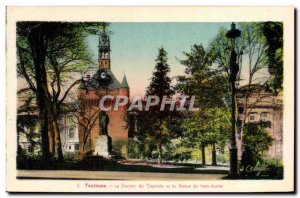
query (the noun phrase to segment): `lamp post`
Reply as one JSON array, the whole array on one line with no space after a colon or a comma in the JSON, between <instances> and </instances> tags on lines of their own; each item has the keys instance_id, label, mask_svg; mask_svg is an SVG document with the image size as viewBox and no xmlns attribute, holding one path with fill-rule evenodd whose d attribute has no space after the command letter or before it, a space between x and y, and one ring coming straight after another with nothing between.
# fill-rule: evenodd
<instances>
[{"instance_id":1,"label":"lamp post","mask_svg":"<svg viewBox=\"0 0 300 198\"><path fill-rule=\"evenodd\" d=\"M230 158L230 177L234 177L238 176L238 160L236 138L236 90L235 83L237 75L239 70L239 66L237 63L237 55L235 51L235 39L239 37L241 35L241 31L237 29L236 28L234 23L231 24L231 29L226 33L226 37L230 39L231 41L231 46L230 67L230 75L229 80L231 88L231 124L232 128L231 133L231 137Z\"/></svg>"}]
</instances>

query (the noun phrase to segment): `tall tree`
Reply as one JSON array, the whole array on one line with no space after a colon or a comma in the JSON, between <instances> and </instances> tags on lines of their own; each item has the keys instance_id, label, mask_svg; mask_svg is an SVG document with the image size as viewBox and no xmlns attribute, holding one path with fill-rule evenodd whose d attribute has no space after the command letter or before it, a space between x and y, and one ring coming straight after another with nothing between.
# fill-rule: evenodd
<instances>
[{"instance_id":1,"label":"tall tree","mask_svg":"<svg viewBox=\"0 0 300 198\"><path fill-rule=\"evenodd\" d=\"M183 122L182 126L184 131L183 136L183 141L182 139L183 144L196 149L200 149L201 150L202 164L205 165L206 163L206 158L205 147L209 144L209 140L206 136L206 125L207 121L205 116L204 116L202 111L198 111L194 112L193 111L191 112L187 112L187 115Z\"/></svg>"},{"instance_id":2,"label":"tall tree","mask_svg":"<svg viewBox=\"0 0 300 198\"><path fill-rule=\"evenodd\" d=\"M49 149L48 122L49 120L54 131L55 145L58 156L58 160L62 161L63 159L58 121L60 114L60 107L67 97L72 88L83 79L76 79L71 83L67 80L71 75L71 73L77 72L85 66L89 60L85 39L89 33L96 33L98 29L102 27L103 23L70 23L48 22L19 22L17 25L17 45L19 62L18 63L18 72L19 76L25 79L31 91L36 94L38 108L41 127L42 145L42 152L45 159L50 159Z\"/></svg>"},{"instance_id":3,"label":"tall tree","mask_svg":"<svg viewBox=\"0 0 300 198\"><path fill-rule=\"evenodd\" d=\"M205 147L213 142L218 140L212 140L212 135L213 131L209 131L208 124L209 117L207 115L210 109L220 107L224 107L223 99L226 95L228 90L228 81L221 71L212 66L212 58L210 53L207 53L203 46L200 44L198 45L193 45L190 52L184 52L186 59L179 61L186 67L185 72L186 75L177 77L177 83L176 88L179 93L187 95L195 95L196 97L195 106L199 109L195 112L187 112L186 114L187 118L183 125L186 141L194 142L193 144L202 151L202 163L205 164Z\"/></svg>"},{"instance_id":4,"label":"tall tree","mask_svg":"<svg viewBox=\"0 0 300 198\"><path fill-rule=\"evenodd\" d=\"M41 23L33 22L28 23L17 23L17 33L18 35L17 46L19 58L19 65L21 69L22 73L29 85L30 89L36 93L37 105L39 109L39 116L41 128L42 146L42 152L44 160L48 160L50 157L49 149L48 128L48 115L47 102L49 106L48 93L47 78L45 65L46 59L46 54L47 42L45 42L48 36L48 32L52 32L52 27L44 27ZM28 67L25 63L32 63L32 69L33 75L31 76L26 73ZM18 47L18 41L23 44L27 44L25 48ZM31 56L29 58L24 58L24 52ZM34 79L35 83L31 81Z\"/></svg>"},{"instance_id":5,"label":"tall tree","mask_svg":"<svg viewBox=\"0 0 300 198\"><path fill-rule=\"evenodd\" d=\"M218 145L219 148L224 148L225 145L229 137L230 133L230 114L228 110L224 108L215 107L215 108L206 109L205 111L193 111L188 113L188 115L184 121L182 126L184 129L183 141L185 145L201 150L202 164L205 165L206 163L206 155L205 148L210 145L212 146L212 165L217 165L216 156L216 146Z\"/></svg>"},{"instance_id":6,"label":"tall tree","mask_svg":"<svg viewBox=\"0 0 300 198\"><path fill-rule=\"evenodd\" d=\"M208 109L205 114L206 118L206 123L205 128L207 141L212 147L212 165L217 165L216 154L216 145L218 145L222 150L230 137L231 122L230 124L230 112L225 108L215 107L215 108Z\"/></svg>"},{"instance_id":7,"label":"tall tree","mask_svg":"<svg viewBox=\"0 0 300 198\"><path fill-rule=\"evenodd\" d=\"M147 134L156 144L159 156L159 163L162 163L162 158L163 146L170 141L170 139L176 136L178 131L175 117L176 111L168 111L167 108L162 111L160 109L162 99L165 95L169 100L174 92L171 86L171 78L167 76L170 71L170 67L167 63L167 53L164 48L160 48L158 56L157 55L155 70L151 79L150 85L148 87L146 91L146 97L152 96L156 96L161 100L157 105L152 107L149 111L145 113L147 120Z\"/></svg>"},{"instance_id":8,"label":"tall tree","mask_svg":"<svg viewBox=\"0 0 300 198\"><path fill-rule=\"evenodd\" d=\"M239 105L242 105L242 116L239 117L239 123L238 137L242 142L244 126L252 110L257 103L262 101L266 97L262 94L265 90L270 79L270 75L268 72L267 53L267 48L266 41L259 23L240 23L238 27L241 30L242 34L236 41L235 50L237 53L237 60L239 64L239 71L236 83L237 89L239 93ZM221 29L217 36L212 41L210 44L210 51L213 57L213 60L217 65L225 74L229 75L229 68L230 46L229 39L225 37L226 31L225 29ZM239 149L241 154L242 144L240 144ZM236 110L238 104L230 104L235 106ZM254 99L249 103L250 98Z\"/></svg>"}]
</instances>

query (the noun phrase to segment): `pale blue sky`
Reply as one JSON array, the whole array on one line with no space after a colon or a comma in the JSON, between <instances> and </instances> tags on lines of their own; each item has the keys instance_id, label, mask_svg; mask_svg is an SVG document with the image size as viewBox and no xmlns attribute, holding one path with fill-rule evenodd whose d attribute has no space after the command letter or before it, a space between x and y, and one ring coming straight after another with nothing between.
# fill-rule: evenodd
<instances>
[{"instance_id":1,"label":"pale blue sky","mask_svg":"<svg viewBox=\"0 0 300 198\"><path fill-rule=\"evenodd\" d=\"M184 68L178 61L177 58L181 59L184 58L182 51L189 51L192 45L202 43L206 47L211 40L215 37L222 26L229 29L230 27L230 23L111 23L109 30L113 32L111 36L111 68L117 78L121 81L125 71L130 88L131 96L137 95L144 96L145 88L149 85L151 76L155 66L155 60L158 53L158 49L162 46L165 48L168 54L168 62L171 68L170 77L183 74ZM96 61L98 57L98 36L92 36L88 38L88 44L94 60Z\"/></svg>"}]
</instances>

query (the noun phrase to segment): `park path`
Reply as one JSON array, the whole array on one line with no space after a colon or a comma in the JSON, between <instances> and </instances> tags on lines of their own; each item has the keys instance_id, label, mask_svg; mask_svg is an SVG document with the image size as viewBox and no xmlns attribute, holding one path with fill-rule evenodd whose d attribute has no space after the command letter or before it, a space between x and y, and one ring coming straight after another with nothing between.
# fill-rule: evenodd
<instances>
[{"instance_id":1,"label":"park path","mask_svg":"<svg viewBox=\"0 0 300 198\"><path fill-rule=\"evenodd\" d=\"M226 176L225 174L198 174L192 173L194 174L178 173L162 173L140 172L131 172L109 171L91 171L57 170L18 170L17 175L18 179L75 179L106 180L219 180Z\"/></svg>"}]
</instances>

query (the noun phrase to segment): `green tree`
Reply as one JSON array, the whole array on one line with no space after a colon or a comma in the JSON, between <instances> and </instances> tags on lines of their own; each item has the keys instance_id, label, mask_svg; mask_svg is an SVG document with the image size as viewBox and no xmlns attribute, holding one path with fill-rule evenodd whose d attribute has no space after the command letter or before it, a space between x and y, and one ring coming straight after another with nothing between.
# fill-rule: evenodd
<instances>
[{"instance_id":1,"label":"green tree","mask_svg":"<svg viewBox=\"0 0 300 198\"><path fill-rule=\"evenodd\" d=\"M182 141L184 146L201 150L202 164L204 165L206 164L205 151L205 147L209 144L210 140L207 136L206 126L207 120L205 116L204 117L204 112L200 111L195 111L197 112L188 112L182 126L184 131L183 135L183 139Z\"/></svg>"},{"instance_id":2,"label":"green tree","mask_svg":"<svg viewBox=\"0 0 300 198\"><path fill-rule=\"evenodd\" d=\"M270 79L268 84L269 88L272 92L276 94L284 88L282 86L283 82L283 23L281 22L263 22L265 23L261 23L262 31L265 38L266 39L267 51L266 51L268 59L268 70L271 76L271 79Z\"/></svg>"},{"instance_id":3,"label":"green tree","mask_svg":"<svg viewBox=\"0 0 300 198\"><path fill-rule=\"evenodd\" d=\"M268 133L266 129L271 127L271 122L269 121L262 121L260 122L252 122L246 123L245 127L243 143L244 143L245 147L251 151L254 160L256 163L258 159L259 161L266 150L267 152L269 148L272 144L273 139L272 138Z\"/></svg>"},{"instance_id":4,"label":"green tree","mask_svg":"<svg viewBox=\"0 0 300 198\"><path fill-rule=\"evenodd\" d=\"M161 100L158 104L145 113L145 119L147 120L145 129L148 137L155 143L157 148L158 156L159 163L162 163L163 153L163 149L164 145L168 143L171 139L177 136L179 131L177 126L178 120L176 120L177 112L175 111L169 111L166 109L162 111L160 110L162 99L165 95L169 100L174 92L171 86L171 78L167 76L170 71L170 67L167 63L167 53L164 48L160 48L158 56L156 60L156 64L150 84L146 91L146 96L156 96Z\"/></svg>"},{"instance_id":5,"label":"green tree","mask_svg":"<svg viewBox=\"0 0 300 198\"><path fill-rule=\"evenodd\" d=\"M49 120L54 131L54 135L58 160L62 161L63 157L59 129L58 120L60 116L60 110L61 106L67 97L72 88L82 80L77 79L70 83L67 79L72 75L71 72L77 72L85 66L89 60L85 39L89 33L96 33L98 29L102 27L103 23L71 23L49 22L17 22L17 29L18 75L26 80L29 90L36 94L36 98L39 114L39 119L41 128L42 146L42 153L45 160L50 159L49 147L48 126Z\"/></svg>"},{"instance_id":6,"label":"green tree","mask_svg":"<svg viewBox=\"0 0 300 198\"><path fill-rule=\"evenodd\" d=\"M227 109L223 108L215 107L217 108L211 108L204 111L197 111L189 112L186 117L184 121L182 126L184 130L183 139L184 145L187 147L197 148L201 150L202 154L202 164L205 165L206 163L206 158L205 147L209 145L213 146L212 153L212 164L216 166L216 155L215 150L217 144L220 148L224 148L225 144L229 137L230 133L230 114Z\"/></svg>"},{"instance_id":7,"label":"green tree","mask_svg":"<svg viewBox=\"0 0 300 198\"><path fill-rule=\"evenodd\" d=\"M239 124L238 137L242 143L243 137L244 127L252 110L256 104L262 101L267 96L261 93L264 93L271 78L270 73L268 73L268 62L266 38L264 37L263 32L259 23L239 23L238 28L242 31L241 36L236 41L235 50L237 54L237 60L239 67L238 77L236 83L239 102L235 104L230 104L235 106L237 112L238 104L242 111L240 116L235 118L241 120L235 124ZM226 31L223 27L211 42L209 46L213 59L213 62L217 64L218 68L228 75L229 71L230 43L229 39L225 37ZM241 147L238 149L241 154L242 149ZM251 103L249 102L251 97ZM243 144L237 144L241 146Z\"/></svg>"},{"instance_id":8,"label":"green tree","mask_svg":"<svg viewBox=\"0 0 300 198\"><path fill-rule=\"evenodd\" d=\"M183 125L185 141L188 145L189 141L193 147L198 148L202 151L202 163L205 164L205 147L210 144L217 141L216 136L211 135L217 131L212 131L209 127L208 122L211 118L209 114L211 109L219 107L224 108L223 98L226 97L228 90L228 81L222 73L222 71L212 65L213 61L211 54L207 52L201 44L199 45L193 45L190 52L184 52L186 59L179 61L186 67L184 76L178 76L176 88L178 92L184 95L192 95L196 96L195 106L197 107L197 112L187 112L186 114L187 118Z\"/></svg>"},{"instance_id":9,"label":"green tree","mask_svg":"<svg viewBox=\"0 0 300 198\"><path fill-rule=\"evenodd\" d=\"M137 111L132 113L131 112L132 118L132 119L134 123L129 123L131 124L130 126L134 137L134 141L135 143L136 141L139 152L138 154L138 158L143 159L149 158L150 157L152 152L155 150L153 144L153 143L146 132L148 131L148 124L147 118L148 112L144 111Z\"/></svg>"},{"instance_id":10,"label":"green tree","mask_svg":"<svg viewBox=\"0 0 300 198\"><path fill-rule=\"evenodd\" d=\"M218 107L216 108L212 108L206 111L205 117L206 116L207 117L206 124L206 130L205 128L206 133L206 137L208 141L212 146L212 165L217 165L216 146L217 144L223 151L223 147L224 149L226 143L230 136L231 125L230 118L231 115L227 108L223 108Z\"/></svg>"},{"instance_id":11,"label":"green tree","mask_svg":"<svg viewBox=\"0 0 300 198\"><path fill-rule=\"evenodd\" d=\"M167 62L168 58L167 57L167 53L164 48L160 48L159 51L158 58L157 56L155 70L153 73L150 84L147 88L146 93L147 97L149 95L153 95L157 96L161 99L164 96L171 96L174 92L171 88L170 84L171 82L171 78L167 75L170 71L170 67Z\"/></svg>"},{"instance_id":12,"label":"green tree","mask_svg":"<svg viewBox=\"0 0 300 198\"><path fill-rule=\"evenodd\" d=\"M180 60L180 63L185 66L185 75L181 76L177 76L177 80L176 89L179 93L189 95L196 95L196 100L195 105L201 109L213 107L218 106L225 106L222 98L226 97L228 91L229 85L227 78L223 75L221 70L212 66L213 61L212 56L210 52L206 52L205 48L200 44L198 45L196 44L191 47L191 52L183 52L186 57L184 60Z\"/></svg>"}]
</instances>

